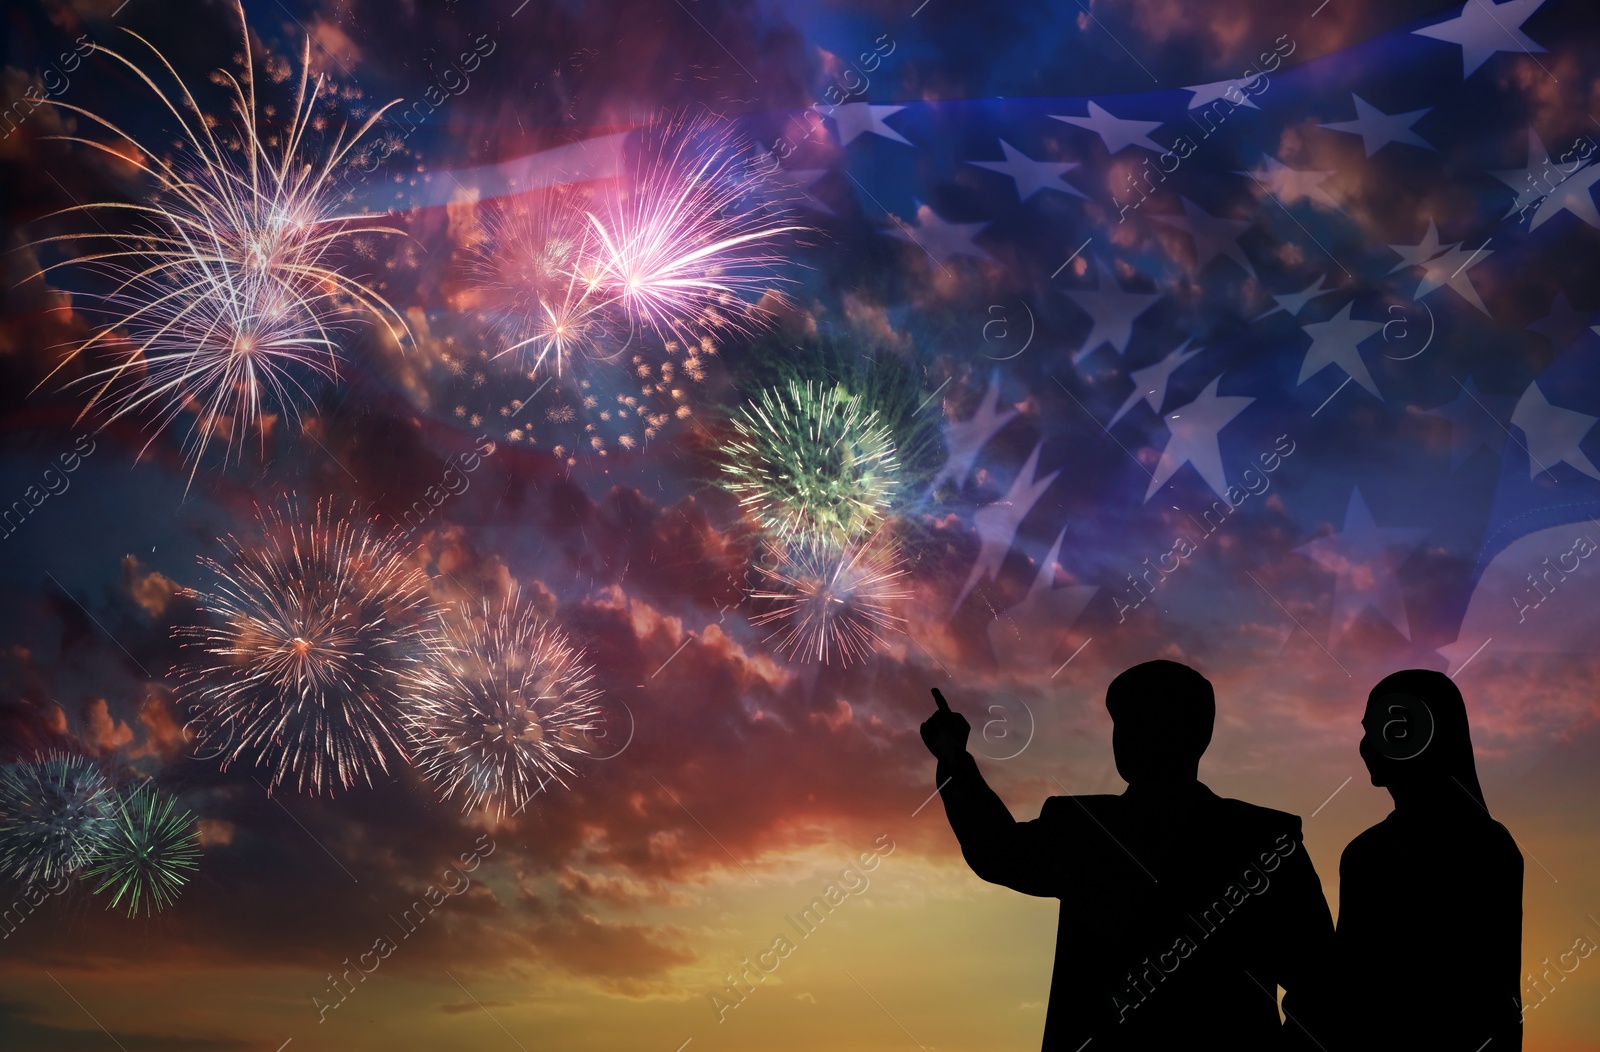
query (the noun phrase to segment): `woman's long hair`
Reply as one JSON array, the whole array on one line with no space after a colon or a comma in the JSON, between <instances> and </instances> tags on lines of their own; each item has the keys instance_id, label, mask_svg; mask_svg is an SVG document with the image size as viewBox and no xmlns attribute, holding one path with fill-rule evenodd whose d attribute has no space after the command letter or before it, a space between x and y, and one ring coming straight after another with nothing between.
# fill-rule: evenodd
<instances>
[{"instance_id":1,"label":"woman's long hair","mask_svg":"<svg viewBox=\"0 0 1600 1052\"><path fill-rule=\"evenodd\" d=\"M1488 815L1488 810L1477 775L1465 703L1455 683L1442 672L1411 668L1387 676L1371 690L1367 704L1369 731L1367 743L1380 758L1379 762L1390 786L1397 783L1446 789L1452 781ZM1371 729L1373 721L1382 728L1374 741Z\"/></svg>"}]
</instances>

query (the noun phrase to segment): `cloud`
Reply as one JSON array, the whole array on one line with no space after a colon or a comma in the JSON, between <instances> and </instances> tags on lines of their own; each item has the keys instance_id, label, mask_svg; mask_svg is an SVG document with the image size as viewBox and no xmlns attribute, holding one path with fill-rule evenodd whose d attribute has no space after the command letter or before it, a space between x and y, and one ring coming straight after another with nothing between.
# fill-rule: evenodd
<instances>
[{"instance_id":1,"label":"cloud","mask_svg":"<svg viewBox=\"0 0 1600 1052\"><path fill-rule=\"evenodd\" d=\"M134 734L127 723L114 719L110 714L105 698L91 700L85 707L83 714L86 725L84 736L85 744L94 750L104 753L117 750L133 741Z\"/></svg>"},{"instance_id":2,"label":"cloud","mask_svg":"<svg viewBox=\"0 0 1600 1052\"><path fill-rule=\"evenodd\" d=\"M490 1008L505 1007L513 1007L511 1002L492 1000L485 1001L473 1001L449 1003L438 1005L438 1012L451 1015L468 1013Z\"/></svg>"},{"instance_id":3,"label":"cloud","mask_svg":"<svg viewBox=\"0 0 1600 1052\"><path fill-rule=\"evenodd\" d=\"M699 956L685 947L684 932L668 926L653 926L625 923L609 923L570 906L561 906L529 927L525 934L540 957L574 975L597 981L602 988L634 997L671 990L672 986L661 982L674 968L695 962Z\"/></svg>"},{"instance_id":4,"label":"cloud","mask_svg":"<svg viewBox=\"0 0 1600 1052\"><path fill-rule=\"evenodd\" d=\"M137 556L130 554L123 558L123 580L134 602L153 619L160 619L165 613L169 603L180 590L180 586L158 571L141 572L141 565Z\"/></svg>"},{"instance_id":5,"label":"cloud","mask_svg":"<svg viewBox=\"0 0 1600 1052\"><path fill-rule=\"evenodd\" d=\"M96 1052L105 1048L108 1034L104 1029L92 1027L74 1028L60 1027L38 1021L39 1011L30 1005L15 1001L0 1001L0 1032L4 1032L11 1047L37 1052ZM255 1047L253 1043L225 1037L204 1037L134 1030L118 1025L113 1041L129 1052L244 1052Z\"/></svg>"}]
</instances>

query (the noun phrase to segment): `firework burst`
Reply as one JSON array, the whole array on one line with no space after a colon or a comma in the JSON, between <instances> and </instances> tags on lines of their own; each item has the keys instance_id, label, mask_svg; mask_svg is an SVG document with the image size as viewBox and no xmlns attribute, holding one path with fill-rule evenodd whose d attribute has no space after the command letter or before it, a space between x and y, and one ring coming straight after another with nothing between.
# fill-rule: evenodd
<instances>
[{"instance_id":1,"label":"firework burst","mask_svg":"<svg viewBox=\"0 0 1600 1052\"><path fill-rule=\"evenodd\" d=\"M593 249L594 238L583 210L589 203L581 191L557 186L531 204L525 199L489 206L482 235L471 248L470 281L505 344L493 357L513 356L530 375L542 368L559 376L575 354L602 359L620 352L608 349L617 318L599 289Z\"/></svg>"},{"instance_id":2,"label":"firework burst","mask_svg":"<svg viewBox=\"0 0 1600 1052\"><path fill-rule=\"evenodd\" d=\"M854 394L839 385L794 381L768 390L741 410L733 422L738 436L726 446L722 484L758 522L781 540L796 539L841 544L863 532L890 509L896 490L897 455L889 428Z\"/></svg>"},{"instance_id":3,"label":"firework burst","mask_svg":"<svg viewBox=\"0 0 1600 1052\"><path fill-rule=\"evenodd\" d=\"M751 146L711 117L665 123L642 133L631 182L605 209L585 213L596 239L593 278L608 298L620 305L632 324L691 347L703 336L753 332L771 318L758 299L775 288L777 268L787 261L775 251L780 239L807 229L793 222L791 213L765 193Z\"/></svg>"},{"instance_id":4,"label":"firework burst","mask_svg":"<svg viewBox=\"0 0 1600 1052\"><path fill-rule=\"evenodd\" d=\"M406 719L418 763L446 801L460 792L464 811L482 807L499 817L518 812L549 780L565 787L563 776L574 772L565 756L583 753L582 738L596 727L599 711L593 704L602 691L588 687L594 673L560 630L538 617L515 589L507 597L473 611L464 606L446 619L448 640L438 651L438 663L419 683Z\"/></svg>"},{"instance_id":5,"label":"firework burst","mask_svg":"<svg viewBox=\"0 0 1600 1052\"><path fill-rule=\"evenodd\" d=\"M753 626L773 626L767 640L776 640L776 648L791 659L829 663L836 655L844 665L863 660L887 641L886 633L905 631L905 619L893 613L895 604L911 594L899 585L907 571L896 545L880 532L858 542L843 544L815 540L768 546L767 555L772 565L756 565L762 583L748 594L763 610L749 620Z\"/></svg>"},{"instance_id":6,"label":"firework burst","mask_svg":"<svg viewBox=\"0 0 1600 1052\"><path fill-rule=\"evenodd\" d=\"M113 360L71 381L93 389L83 412L102 406L109 418L144 415L158 432L185 410L196 417L182 444L196 468L211 438L221 435L229 449L274 406L296 414L305 374L336 377L340 357L336 338L353 312L377 317L397 343L408 328L394 307L374 287L342 272L335 258L361 237L402 233L371 222L375 216L339 212L340 175L356 145L388 107L377 110L353 134L343 125L320 156L307 143L328 120L317 107L338 94L320 77L309 79L309 36L302 53L298 87L285 128L264 131L257 99L251 45L242 7L237 8L244 35L242 80L223 70L212 78L230 90L234 125L222 134L158 49L128 29L177 85L166 91L138 64L116 51L96 47L143 81L178 127L176 152L167 158L104 117L58 99L43 100L86 119L116 137L111 145L75 136L60 136L130 163L154 183L147 201L80 204L56 214L83 213L95 218L101 230L44 238L35 245L59 244L78 254L40 269L39 276L70 265L99 275L111 290L91 298L104 322L91 337L72 347L51 375L98 347Z\"/></svg>"},{"instance_id":7,"label":"firework burst","mask_svg":"<svg viewBox=\"0 0 1600 1052\"><path fill-rule=\"evenodd\" d=\"M372 781L374 768L388 773L390 761L407 757L398 731L406 678L424 662L434 641L423 572L408 565L408 549L396 533L383 533L354 514L336 516L319 503L313 522L299 521L291 504L290 513L259 512L265 540L250 548L229 537L227 565L203 558L215 581L208 592L189 592L217 623L177 629L189 658L179 676L180 693L206 733L231 743L221 756L223 769L241 757L271 768L271 787L292 778L298 790L316 792Z\"/></svg>"},{"instance_id":8,"label":"firework burst","mask_svg":"<svg viewBox=\"0 0 1600 1052\"><path fill-rule=\"evenodd\" d=\"M85 875L99 882L94 893L114 892L106 908L116 908L126 897L129 916L136 915L142 905L147 916L170 906L199 864L198 834L192 813L177 808L173 799L145 782L118 800L109 832Z\"/></svg>"},{"instance_id":9,"label":"firework burst","mask_svg":"<svg viewBox=\"0 0 1600 1052\"><path fill-rule=\"evenodd\" d=\"M101 771L85 758L63 754L49 754L34 761L0 766L0 871L24 883L52 880L59 875L73 873L92 858L111 830L114 797Z\"/></svg>"}]
</instances>

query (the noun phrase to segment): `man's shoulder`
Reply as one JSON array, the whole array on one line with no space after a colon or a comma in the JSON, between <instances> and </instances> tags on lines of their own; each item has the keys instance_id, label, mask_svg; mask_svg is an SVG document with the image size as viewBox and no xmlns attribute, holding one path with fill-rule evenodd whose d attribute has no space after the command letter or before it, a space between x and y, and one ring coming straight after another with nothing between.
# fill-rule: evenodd
<instances>
[{"instance_id":1,"label":"man's shoulder","mask_svg":"<svg viewBox=\"0 0 1600 1052\"><path fill-rule=\"evenodd\" d=\"M1047 797L1041 810L1041 818L1062 818L1087 817L1102 819L1116 814L1122 803L1122 796L1113 794L1098 794L1094 795L1064 795Z\"/></svg>"},{"instance_id":2,"label":"man's shoulder","mask_svg":"<svg viewBox=\"0 0 1600 1052\"><path fill-rule=\"evenodd\" d=\"M1301 833L1302 819L1297 815L1230 798L1216 797L1217 810L1231 822L1272 832L1290 832L1297 836Z\"/></svg>"},{"instance_id":3,"label":"man's shoulder","mask_svg":"<svg viewBox=\"0 0 1600 1052\"><path fill-rule=\"evenodd\" d=\"M1287 831L1299 835L1302 820L1296 815L1234 799L1217 796L1206 791L1208 798L1204 808L1213 817L1229 824L1274 831ZM1117 815L1128 806L1127 797L1115 794L1065 795L1047 797L1040 815L1086 815L1097 818Z\"/></svg>"}]
</instances>

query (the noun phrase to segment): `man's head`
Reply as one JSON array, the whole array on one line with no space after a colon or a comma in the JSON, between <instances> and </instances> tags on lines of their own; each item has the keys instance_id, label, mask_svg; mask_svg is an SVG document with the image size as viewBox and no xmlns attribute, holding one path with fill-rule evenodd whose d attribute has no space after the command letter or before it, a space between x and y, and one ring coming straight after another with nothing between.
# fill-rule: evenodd
<instances>
[{"instance_id":1,"label":"man's head","mask_svg":"<svg viewBox=\"0 0 1600 1052\"><path fill-rule=\"evenodd\" d=\"M1115 678L1107 689L1106 704L1114 723L1113 748L1118 773L1129 784L1192 780L1196 774L1199 760L1211 740L1216 704L1211 684L1195 670L1177 662L1158 660L1135 665Z\"/></svg>"}]
</instances>

